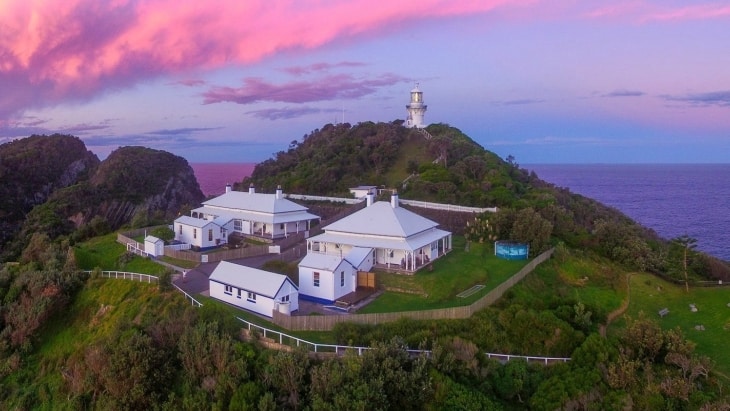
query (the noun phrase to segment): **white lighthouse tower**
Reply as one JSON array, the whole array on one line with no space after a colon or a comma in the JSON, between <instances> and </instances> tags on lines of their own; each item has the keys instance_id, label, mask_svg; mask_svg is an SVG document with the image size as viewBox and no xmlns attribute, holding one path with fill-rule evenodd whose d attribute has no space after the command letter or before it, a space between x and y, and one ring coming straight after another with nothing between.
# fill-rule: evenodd
<instances>
[{"instance_id":1,"label":"white lighthouse tower","mask_svg":"<svg viewBox=\"0 0 730 411\"><path fill-rule=\"evenodd\" d=\"M424 115L428 107L423 102L423 92L419 90L418 83L416 83L415 88L410 91L410 103L406 105L408 115L406 123L406 127L413 128L425 128L424 119Z\"/></svg>"}]
</instances>

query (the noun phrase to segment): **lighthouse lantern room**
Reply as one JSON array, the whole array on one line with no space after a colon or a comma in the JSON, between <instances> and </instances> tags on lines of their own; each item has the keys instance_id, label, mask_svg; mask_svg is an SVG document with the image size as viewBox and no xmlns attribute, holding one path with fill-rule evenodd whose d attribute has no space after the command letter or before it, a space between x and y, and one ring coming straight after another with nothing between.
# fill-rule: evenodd
<instances>
[{"instance_id":1,"label":"lighthouse lantern room","mask_svg":"<svg viewBox=\"0 0 730 411\"><path fill-rule=\"evenodd\" d=\"M425 128L424 119L424 115L427 109L427 105L424 104L423 99L423 92L419 88L417 83L410 93L411 98L410 103L406 105L408 116L406 123L406 127L419 128Z\"/></svg>"}]
</instances>

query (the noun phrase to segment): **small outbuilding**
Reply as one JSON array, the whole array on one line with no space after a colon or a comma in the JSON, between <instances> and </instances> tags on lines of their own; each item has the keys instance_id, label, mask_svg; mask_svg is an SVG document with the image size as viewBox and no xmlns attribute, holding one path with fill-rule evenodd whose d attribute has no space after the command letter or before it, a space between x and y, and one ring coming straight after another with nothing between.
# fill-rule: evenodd
<instances>
[{"instance_id":1,"label":"small outbuilding","mask_svg":"<svg viewBox=\"0 0 730 411\"><path fill-rule=\"evenodd\" d=\"M211 274L209 278L209 284L210 296L219 300L271 318L274 310L287 314L298 310L298 288L287 276L266 271L225 261L221 261Z\"/></svg>"},{"instance_id":2,"label":"small outbuilding","mask_svg":"<svg viewBox=\"0 0 730 411\"><path fill-rule=\"evenodd\" d=\"M147 255L155 257L164 255L164 240L151 235L147 235L144 240L144 250Z\"/></svg>"}]
</instances>

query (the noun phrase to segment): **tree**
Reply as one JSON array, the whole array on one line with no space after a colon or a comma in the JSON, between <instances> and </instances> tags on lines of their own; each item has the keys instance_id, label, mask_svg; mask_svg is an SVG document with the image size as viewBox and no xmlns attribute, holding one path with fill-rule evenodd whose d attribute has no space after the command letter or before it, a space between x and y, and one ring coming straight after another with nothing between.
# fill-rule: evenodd
<instances>
[{"instance_id":1,"label":"tree","mask_svg":"<svg viewBox=\"0 0 730 411\"><path fill-rule=\"evenodd\" d=\"M672 239L672 242L682 248L682 270L685 282L686 292L689 292L688 279L688 259L692 258L697 241L695 238L690 237L686 234Z\"/></svg>"}]
</instances>

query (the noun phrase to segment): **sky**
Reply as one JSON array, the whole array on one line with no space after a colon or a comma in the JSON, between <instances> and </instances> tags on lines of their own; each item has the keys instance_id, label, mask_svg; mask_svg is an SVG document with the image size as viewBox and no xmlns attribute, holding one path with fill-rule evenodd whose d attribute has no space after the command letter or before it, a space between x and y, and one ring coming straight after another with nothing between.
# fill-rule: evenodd
<instances>
[{"instance_id":1,"label":"sky","mask_svg":"<svg viewBox=\"0 0 730 411\"><path fill-rule=\"evenodd\" d=\"M210 2L173 0L0 0L0 144L35 134L63 133L78 136L101 160L117 147L142 145L183 156L190 162L259 162L328 123L405 120L410 91L417 83L427 104L426 123L445 123L457 128L502 159L512 155L519 164L568 163L729 163L730 155L730 5L727 1L625 0L433 0L374 2L370 0L218 0Z\"/></svg>"}]
</instances>

